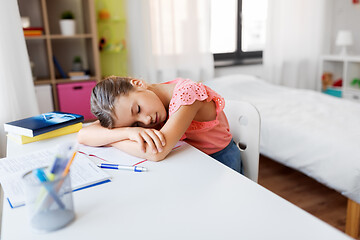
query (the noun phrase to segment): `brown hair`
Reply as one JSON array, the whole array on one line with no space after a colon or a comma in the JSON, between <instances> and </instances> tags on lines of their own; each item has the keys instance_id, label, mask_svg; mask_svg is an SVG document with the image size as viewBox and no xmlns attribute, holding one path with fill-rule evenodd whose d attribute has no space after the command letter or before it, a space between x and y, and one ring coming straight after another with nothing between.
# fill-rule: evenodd
<instances>
[{"instance_id":1,"label":"brown hair","mask_svg":"<svg viewBox=\"0 0 360 240\"><path fill-rule=\"evenodd\" d=\"M117 97L123 95L127 95L130 91L134 90L134 86L130 82L133 78L128 77L108 76L101 81L93 88L91 98L91 112L97 117L100 122L101 126L109 128L114 128L114 122L115 108L114 104Z\"/></svg>"}]
</instances>

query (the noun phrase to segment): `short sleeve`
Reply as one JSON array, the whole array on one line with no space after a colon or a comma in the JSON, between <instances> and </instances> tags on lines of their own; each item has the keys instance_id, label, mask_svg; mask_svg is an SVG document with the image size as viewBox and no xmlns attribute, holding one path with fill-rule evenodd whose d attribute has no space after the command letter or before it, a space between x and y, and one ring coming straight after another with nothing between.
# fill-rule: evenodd
<instances>
[{"instance_id":1,"label":"short sleeve","mask_svg":"<svg viewBox=\"0 0 360 240\"><path fill-rule=\"evenodd\" d=\"M225 102L224 98L220 96L220 95L210 88L211 87L206 86L207 91L209 98L210 99L214 101L216 105L216 111L217 113L222 112L225 106Z\"/></svg>"},{"instance_id":2,"label":"short sleeve","mask_svg":"<svg viewBox=\"0 0 360 240\"><path fill-rule=\"evenodd\" d=\"M181 106L185 105L189 105L193 104L197 100L202 101L206 100L207 102L214 101L216 106L216 119L209 121L204 122L200 122L193 120L188 128L180 140L185 140L187 137L186 133L197 133L204 132L208 131L220 123L218 119L220 112L224 110L225 103L224 99L217 93L210 88L206 86L201 83L197 83L192 81L188 79L177 78L170 83L176 82L176 86L174 88L172 97L170 101L169 108L169 117L178 110Z\"/></svg>"},{"instance_id":3,"label":"short sleeve","mask_svg":"<svg viewBox=\"0 0 360 240\"><path fill-rule=\"evenodd\" d=\"M192 81L189 79L180 79L177 85L174 89L173 96L170 102L169 109L169 116L170 116L178 110L180 106L193 104L196 100L202 101L207 99L209 97L206 89L204 85L200 83L196 83Z\"/></svg>"}]
</instances>

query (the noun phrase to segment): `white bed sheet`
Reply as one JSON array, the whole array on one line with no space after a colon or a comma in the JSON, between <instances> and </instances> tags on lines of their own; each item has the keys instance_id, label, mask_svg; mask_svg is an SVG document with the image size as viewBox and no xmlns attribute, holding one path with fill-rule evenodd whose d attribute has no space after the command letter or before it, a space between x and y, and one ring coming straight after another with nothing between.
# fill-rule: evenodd
<instances>
[{"instance_id":1,"label":"white bed sheet","mask_svg":"<svg viewBox=\"0 0 360 240\"><path fill-rule=\"evenodd\" d=\"M334 189L349 198L360 203L360 104L344 99L340 99L314 91L289 88L268 83L251 75L230 75L205 82L205 84L219 93L226 99L243 100L253 103L260 112L261 120L261 130L260 153L285 165L298 170L327 186Z\"/></svg>"}]
</instances>

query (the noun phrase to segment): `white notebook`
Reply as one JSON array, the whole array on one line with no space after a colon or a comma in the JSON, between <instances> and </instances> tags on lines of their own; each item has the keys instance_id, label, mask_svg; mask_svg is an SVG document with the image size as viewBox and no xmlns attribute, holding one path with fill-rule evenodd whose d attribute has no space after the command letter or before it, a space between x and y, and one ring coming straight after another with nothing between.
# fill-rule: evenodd
<instances>
[{"instance_id":1,"label":"white notebook","mask_svg":"<svg viewBox=\"0 0 360 240\"><path fill-rule=\"evenodd\" d=\"M25 199L22 183L22 176L27 172L36 168L48 166L53 162L55 149L48 150L44 150L17 157L12 157L0 159L0 182L7 200L12 208L18 207L24 205ZM96 165L84 155L77 153L71 167L70 175L72 188L75 191L110 181L110 176Z\"/></svg>"}]
</instances>

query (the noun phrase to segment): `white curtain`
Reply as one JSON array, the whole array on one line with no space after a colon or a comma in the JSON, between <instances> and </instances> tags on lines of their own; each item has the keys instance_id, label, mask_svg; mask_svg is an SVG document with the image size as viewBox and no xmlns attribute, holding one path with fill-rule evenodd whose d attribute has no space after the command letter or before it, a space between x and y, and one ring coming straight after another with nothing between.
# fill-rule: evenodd
<instances>
[{"instance_id":1,"label":"white curtain","mask_svg":"<svg viewBox=\"0 0 360 240\"><path fill-rule=\"evenodd\" d=\"M152 83L168 81L178 77L190 78L195 81L207 80L212 78L214 70L213 60L213 56L210 50L210 0L127 0L128 38L130 58L130 76L142 78L147 81Z\"/></svg>"},{"instance_id":2,"label":"white curtain","mask_svg":"<svg viewBox=\"0 0 360 240\"><path fill-rule=\"evenodd\" d=\"M264 54L264 69L265 71L264 78L270 82L277 84L298 88L317 89L320 81L318 71L319 58L321 54L329 52L330 46L329 14L331 9L332 1L324 0L269 0L268 5L267 32Z\"/></svg>"},{"instance_id":3,"label":"white curtain","mask_svg":"<svg viewBox=\"0 0 360 240\"><path fill-rule=\"evenodd\" d=\"M10 0L6 0L1 2L0 13L0 24L1 28L0 45L0 156L5 157L6 141L6 136L3 127L4 123L37 114L39 113L32 79L31 70L24 37L22 29L20 16L17 1Z\"/></svg>"}]
</instances>

